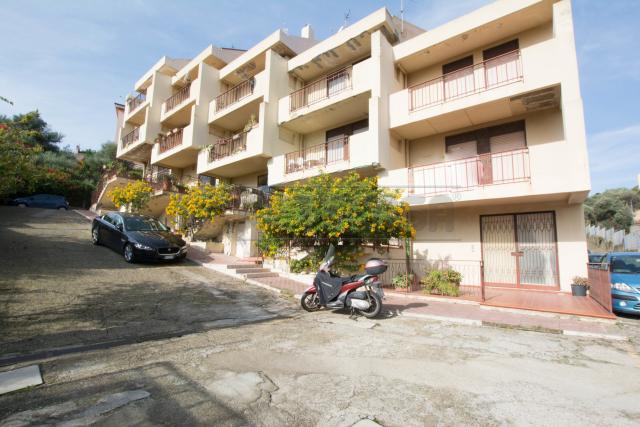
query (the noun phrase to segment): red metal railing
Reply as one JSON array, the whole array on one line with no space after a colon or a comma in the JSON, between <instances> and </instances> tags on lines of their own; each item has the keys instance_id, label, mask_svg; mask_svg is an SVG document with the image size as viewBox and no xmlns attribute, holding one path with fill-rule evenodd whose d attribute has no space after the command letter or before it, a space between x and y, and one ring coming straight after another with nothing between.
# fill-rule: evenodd
<instances>
[{"instance_id":1,"label":"red metal railing","mask_svg":"<svg viewBox=\"0 0 640 427\"><path fill-rule=\"evenodd\" d=\"M595 264L591 263L588 266L588 273L589 295L593 299L608 311L612 313L611 284L609 270L609 263L599 263Z\"/></svg>"},{"instance_id":2,"label":"red metal railing","mask_svg":"<svg viewBox=\"0 0 640 427\"><path fill-rule=\"evenodd\" d=\"M191 85L190 83L180 89L170 97L166 99L165 104L165 113L170 111L190 97L190 89Z\"/></svg>"},{"instance_id":3,"label":"red metal railing","mask_svg":"<svg viewBox=\"0 0 640 427\"><path fill-rule=\"evenodd\" d=\"M184 128L179 128L175 131L171 132L166 135L160 136L158 141L159 145L159 153L162 153L173 148L178 146L182 144L183 138L183 132Z\"/></svg>"},{"instance_id":4,"label":"red metal railing","mask_svg":"<svg viewBox=\"0 0 640 427\"><path fill-rule=\"evenodd\" d=\"M349 136L329 141L323 144L319 144L300 151L287 153L285 157L285 172L290 173L322 166L344 160L349 160Z\"/></svg>"},{"instance_id":5,"label":"red metal railing","mask_svg":"<svg viewBox=\"0 0 640 427\"><path fill-rule=\"evenodd\" d=\"M413 111L421 108L459 98L518 81L523 79L520 50L516 50L465 68L449 73L428 81L417 84L408 88L409 102L409 111Z\"/></svg>"},{"instance_id":6,"label":"red metal railing","mask_svg":"<svg viewBox=\"0 0 640 427\"><path fill-rule=\"evenodd\" d=\"M130 132L123 137L122 138L122 147L125 148L139 140L139 136L140 128L139 126L135 128Z\"/></svg>"},{"instance_id":7,"label":"red metal railing","mask_svg":"<svg viewBox=\"0 0 640 427\"><path fill-rule=\"evenodd\" d=\"M128 105L128 109L129 113L133 111L139 106L146 100L146 94L144 93L138 93L138 95L132 98L127 101Z\"/></svg>"},{"instance_id":8,"label":"red metal railing","mask_svg":"<svg viewBox=\"0 0 640 427\"><path fill-rule=\"evenodd\" d=\"M481 186L507 183L522 182L530 180L529 152L527 148L496 153L484 154L464 159L444 162L422 166L418 166L409 168L409 192L416 194L432 194L468 190Z\"/></svg>"},{"instance_id":9,"label":"red metal railing","mask_svg":"<svg viewBox=\"0 0 640 427\"><path fill-rule=\"evenodd\" d=\"M352 67L350 66L325 76L314 82L307 85L300 89L293 92L289 95L290 103L290 112L291 112L331 97L352 87Z\"/></svg>"},{"instance_id":10,"label":"red metal railing","mask_svg":"<svg viewBox=\"0 0 640 427\"><path fill-rule=\"evenodd\" d=\"M248 131L246 132L242 132L231 137L218 139L216 143L209 149L208 157L208 161L212 162L246 150L247 138Z\"/></svg>"},{"instance_id":11,"label":"red metal railing","mask_svg":"<svg viewBox=\"0 0 640 427\"><path fill-rule=\"evenodd\" d=\"M255 78L253 77L242 82L216 97L216 104L215 111L218 112L226 108L242 99L247 96L253 94L255 86Z\"/></svg>"}]
</instances>

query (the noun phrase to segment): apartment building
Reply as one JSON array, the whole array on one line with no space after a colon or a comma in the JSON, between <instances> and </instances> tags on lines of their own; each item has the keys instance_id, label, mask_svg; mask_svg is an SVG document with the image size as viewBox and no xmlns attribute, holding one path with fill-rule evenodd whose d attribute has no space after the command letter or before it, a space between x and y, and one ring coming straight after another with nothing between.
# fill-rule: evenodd
<instances>
[{"instance_id":1,"label":"apartment building","mask_svg":"<svg viewBox=\"0 0 640 427\"><path fill-rule=\"evenodd\" d=\"M210 47L190 61L162 58L133 86L138 93L127 101L119 132L118 157L144 164L148 171L169 171L186 185L208 177L251 188L283 187L323 172L340 175L353 170L365 176L378 176L380 185L402 189L403 197L412 207L411 218L418 232L411 249L416 258L482 261L486 283L502 286L567 291L573 276L586 276L586 245L582 204L590 189L588 164L570 0L500 0L427 32L380 9L319 42L308 26L296 37L277 31L246 51ZM254 255L255 224L244 214L232 211L211 236L226 253L241 256ZM157 212L164 201L159 190Z\"/></svg>"}]
</instances>

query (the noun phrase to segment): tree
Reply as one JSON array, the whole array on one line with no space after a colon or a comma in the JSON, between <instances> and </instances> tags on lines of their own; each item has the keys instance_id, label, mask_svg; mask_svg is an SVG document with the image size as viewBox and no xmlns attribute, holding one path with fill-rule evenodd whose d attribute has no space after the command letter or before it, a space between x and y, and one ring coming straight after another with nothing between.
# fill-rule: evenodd
<instances>
[{"instance_id":1,"label":"tree","mask_svg":"<svg viewBox=\"0 0 640 427\"><path fill-rule=\"evenodd\" d=\"M367 243L377 247L387 243L393 238L414 237L415 231L407 219L408 204L399 202L400 193L378 187L376 178L362 178L354 172L342 178L338 178L325 174L317 176L272 195L270 207L257 211L258 228L262 234L259 244L266 256L282 256L290 245L303 248L310 252L313 262L321 258L330 242L338 247L338 267L342 266L345 270L354 269L354 264L363 244Z\"/></svg>"},{"instance_id":2,"label":"tree","mask_svg":"<svg viewBox=\"0 0 640 427\"><path fill-rule=\"evenodd\" d=\"M33 191L40 179L41 175L41 171L38 167L37 162L37 156L43 150L39 147L31 146L22 142L25 136L24 131L8 126L4 124L0 124L0 198L5 198L20 193Z\"/></svg>"},{"instance_id":3,"label":"tree","mask_svg":"<svg viewBox=\"0 0 640 427\"><path fill-rule=\"evenodd\" d=\"M587 222L595 225L599 225L608 228L614 228L620 230L628 230L633 223L633 211L640 208L640 192L637 187L632 189L624 188L620 188L607 190L602 193L598 193L588 198L585 202L585 218Z\"/></svg>"},{"instance_id":4,"label":"tree","mask_svg":"<svg viewBox=\"0 0 640 427\"><path fill-rule=\"evenodd\" d=\"M39 111L33 111L26 114L15 115L11 118L0 114L0 123L16 129L22 132L23 143L33 146L39 146L46 151L59 151L58 144L62 142L64 136L60 133L51 130L49 126L41 117Z\"/></svg>"},{"instance_id":5,"label":"tree","mask_svg":"<svg viewBox=\"0 0 640 427\"><path fill-rule=\"evenodd\" d=\"M190 187L184 195L176 194L172 195L166 209L167 215L174 218L174 224L181 230L193 234L207 221L212 221L227 209L232 200L232 195L229 186L221 182L219 185L213 186L208 184L198 187Z\"/></svg>"},{"instance_id":6,"label":"tree","mask_svg":"<svg viewBox=\"0 0 640 427\"><path fill-rule=\"evenodd\" d=\"M140 212L148 203L153 193L153 189L148 182L141 180L137 180L126 184L125 186L119 186L110 191L109 195L117 208L124 206L128 206L134 212Z\"/></svg>"}]
</instances>

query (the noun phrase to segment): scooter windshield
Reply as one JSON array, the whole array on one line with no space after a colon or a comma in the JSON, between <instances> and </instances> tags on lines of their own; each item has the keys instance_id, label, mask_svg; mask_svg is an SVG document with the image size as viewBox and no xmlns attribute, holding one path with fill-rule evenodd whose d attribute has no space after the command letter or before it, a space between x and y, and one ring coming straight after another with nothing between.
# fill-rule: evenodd
<instances>
[{"instance_id":1,"label":"scooter windshield","mask_svg":"<svg viewBox=\"0 0 640 427\"><path fill-rule=\"evenodd\" d=\"M330 261L334 258L335 254L335 248L333 244L330 244L330 245L323 260L323 264L324 264Z\"/></svg>"}]
</instances>

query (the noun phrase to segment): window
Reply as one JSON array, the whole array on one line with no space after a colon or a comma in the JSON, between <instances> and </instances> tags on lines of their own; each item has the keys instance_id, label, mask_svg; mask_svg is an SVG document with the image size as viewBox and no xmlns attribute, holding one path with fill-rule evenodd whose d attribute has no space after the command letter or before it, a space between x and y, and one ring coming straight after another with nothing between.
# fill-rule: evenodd
<instances>
[{"instance_id":1,"label":"window","mask_svg":"<svg viewBox=\"0 0 640 427\"><path fill-rule=\"evenodd\" d=\"M265 186L269 185L268 184L268 174L263 174L265 175L258 175L257 179L257 183L258 187Z\"/></svg>"},{"instance_id":2,"label":"window","mask_svg":"<svg viewBox=\"0 0 640 427\"><path fill-rule=\"evenodd\" d=\"M126 226L126 230L131 231L168 231L168 228L166 226L155 219L142 217L128 217L125 221Z\"/></svg>"},{"instance_id":3,"label":"window","mask_svg":"<svg viewBox=\"0 0 640 427\"><path fill-rule=\"evenodd\" d=\"M483 51L483 60L485 61L505 54L519 49L519 43L518 38L491 48L487 49Z\"/></svg>"}]
</instances>

